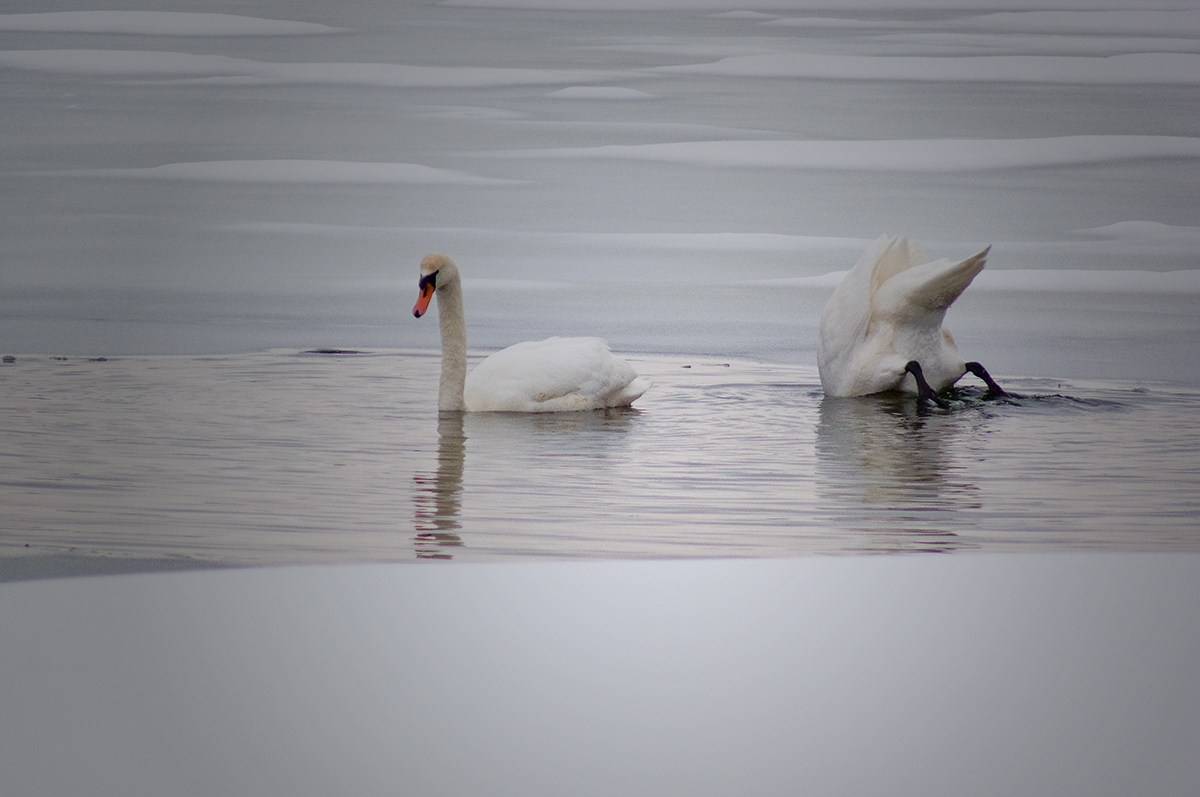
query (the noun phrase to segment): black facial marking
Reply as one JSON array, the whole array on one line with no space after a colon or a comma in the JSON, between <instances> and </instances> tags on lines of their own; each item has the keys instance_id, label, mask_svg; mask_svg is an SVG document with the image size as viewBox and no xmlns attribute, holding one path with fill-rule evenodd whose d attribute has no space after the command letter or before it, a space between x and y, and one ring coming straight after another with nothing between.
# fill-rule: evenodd
<instances>
[{"instance_id":1,"label":"black facial marking","mask_svg":"<svg viewBox=\"0 0 1200 797\"><path fill-rule=\"evenodd\" d=\"M439 272L435 271L431 273L420 277L418 285L420 291L424 291L427 286L436 289L436 278Z\"/></svg>"}]
</instances>

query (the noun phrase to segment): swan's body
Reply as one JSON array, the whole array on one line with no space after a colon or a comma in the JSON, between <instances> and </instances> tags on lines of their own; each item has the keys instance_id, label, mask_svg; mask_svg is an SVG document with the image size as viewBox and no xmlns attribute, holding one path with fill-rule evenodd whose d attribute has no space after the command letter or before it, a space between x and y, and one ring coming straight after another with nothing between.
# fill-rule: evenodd
<instances>
[{"instance_id":1,"label":"swan's body","mask_svg":"<svg viewBox=\"0 0 1200 797\"><path fill-rule=\"evenodd\" d=\"M884 236L874 242L849 272L826 304L820 323L817 354L820 377L825 394L833 397L860 396L891 390L909 391L926 397L952 386L968 369L984 378L993 395L1004 395L979 364L964 362L950 333L941 326L946 311L984 267L990 247L957 264L945 259L929 263L920 248L903 236Z\"/></svg>"},{"instance_id":2,"label":"swan's body","mask_svg":"<svg viewBox=\"0 0 1200 797\"><path fill-rule=\"evenodd\" d=\"M421 317L437 293L442 350L439 409L445 411L557 412L628 406L651 386L627 362L612 354L604 341L598 338L550 338L542 341L520 343L489 356L467 375L466 332L459 273L453 261L444 255L430 253L421 263L420 295L413 314Z\"/></svg>"}]
</instances>

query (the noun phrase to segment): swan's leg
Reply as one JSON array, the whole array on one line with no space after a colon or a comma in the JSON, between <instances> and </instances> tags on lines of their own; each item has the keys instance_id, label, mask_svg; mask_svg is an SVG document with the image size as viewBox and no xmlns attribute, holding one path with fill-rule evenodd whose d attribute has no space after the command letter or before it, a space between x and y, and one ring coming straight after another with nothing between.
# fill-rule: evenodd
<instances>
[{"instance_id":1,"label":"swan's leg","mask_svg":"<svg viewBox=\"0 0 1200 797\"><path fill-rule=\"evenodd\" d=\"M908 373L912 374L916 382L918 389L918 401L931 401L941 408L946 409L949 405L946 401L938 396L925 379L921 366L917 361L914 360L907 363L904 370Z\"/></svg>"},{"instance_id":2,"label":"swan's leg","mask_svg":"<svg viewBox=\"0 0 1200 797\"><path fill-rule=\"evenodd\" d=\"M965 366L967 370L986 383L989 391L984 395L987 399L1006 396L1008 395L993 379L983 366L978 362L968 362Z\"/></svg>"}]
</instances>

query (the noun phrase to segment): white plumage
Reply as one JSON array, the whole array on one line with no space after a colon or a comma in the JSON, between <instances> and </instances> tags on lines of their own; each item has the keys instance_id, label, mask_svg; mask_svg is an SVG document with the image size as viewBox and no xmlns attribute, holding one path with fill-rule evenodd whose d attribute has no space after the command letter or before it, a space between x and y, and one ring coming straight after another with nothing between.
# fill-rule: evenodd
<instances>
[{"instance_id":1,"label":"white plumage","mask_svg":"<svg viewBox=\"0 0 1200 797\"><path fill-rule=\"evenodd\" d=\"M594 337L571 338L553 337L542 341L520 343L488 356L468 376L466 365L466 329L461 294L461 281L456 265L446 255L428 254L421 263L420 295L413 313L418 317L424 314L433 295L437 295L442 346L442 369L439 390L439 409L446 411L556 412L589 410L630 405L650 387L650 381L638 376L630 364L611 353L606 342Z\"/></svg>"},{"instance_id":2,"label":"white plumage","mask_svg":"<svg viewBox=\"0 0 1200 797\"><path fill-rule=\"evenodd\" d=\"M817 352L819 373L826 396L861 396L895 389L917 393L921 391L909 363L916 362L934 393L952 386L968 369L949 332L941 326L946 311L983 268L990 247L957 264L947 259L929 262L919 247L904 236L890 237L883 235L871 245L833 293L821 316ZM985 373L980 365L971 362L972 370ZM996 386L994 394L1004 395Z\"/></svg>"}]
</instances>

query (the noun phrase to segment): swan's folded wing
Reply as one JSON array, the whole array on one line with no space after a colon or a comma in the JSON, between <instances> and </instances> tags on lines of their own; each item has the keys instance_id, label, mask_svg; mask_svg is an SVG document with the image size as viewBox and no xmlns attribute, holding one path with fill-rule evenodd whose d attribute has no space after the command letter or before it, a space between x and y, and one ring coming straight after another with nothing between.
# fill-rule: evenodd
<instances>
[{"instance_id":1,"label":"swan's folded wing","mask_svg":"<svg viewBox=\"0 0 1200 797\"><path fill-rule=\"evenodd\" d=\"M648 380L639 378L631 365L611 353L606 343L600 338L557 338L521 343L492 355L477 366L466 379L465 398L467 407L474 411L546 412L555 411L574 411L627 405L644 393L650 386Z\"/></svg>"}]
</instances>

